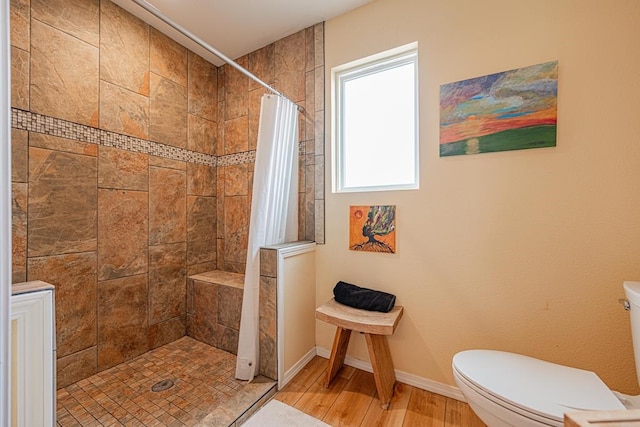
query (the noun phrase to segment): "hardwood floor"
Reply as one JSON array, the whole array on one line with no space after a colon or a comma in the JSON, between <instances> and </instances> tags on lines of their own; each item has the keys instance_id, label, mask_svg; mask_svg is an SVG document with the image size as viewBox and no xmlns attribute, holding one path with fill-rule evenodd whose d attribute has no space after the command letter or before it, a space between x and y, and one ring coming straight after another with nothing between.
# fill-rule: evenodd
<instances>
[{"instance_id":1,"label":"hardwood floor","mask_svg":"<svg viewBox=\"0 0 640 427\"><path fill-rule=\"evenodd\" d=\"M328 363L327 359L316 356L285 388L277 393L275 398L332 426L346 426L351 427L362 426L449 427L485 427L466 403L429 392L401 383L396 383L393 397L389 410L383 410L378 401L373 374L347 366L341 370L328 388L323 387L324 376Z\"/></svg>"}]
</instances>

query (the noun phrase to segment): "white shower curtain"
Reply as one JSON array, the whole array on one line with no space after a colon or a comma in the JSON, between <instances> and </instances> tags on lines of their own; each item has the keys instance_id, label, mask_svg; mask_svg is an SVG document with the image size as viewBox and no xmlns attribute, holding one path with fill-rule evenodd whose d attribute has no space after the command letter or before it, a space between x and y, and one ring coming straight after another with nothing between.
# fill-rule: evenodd
<instances>
[{"instance_id":1,"label":"white shower curtain","mask_svg":"<svg viewBox=\"0 0 640 427\"><path fill-rule=\"evenodd\" d=\"M298 218L298 153L297 108L295 104L281 96L264 94L262 99L254 175L246 267L236 370L236 379L251 380L258 373L259 349L259 251L263 246L297 240Z\"/></svg>"}]
</instances>

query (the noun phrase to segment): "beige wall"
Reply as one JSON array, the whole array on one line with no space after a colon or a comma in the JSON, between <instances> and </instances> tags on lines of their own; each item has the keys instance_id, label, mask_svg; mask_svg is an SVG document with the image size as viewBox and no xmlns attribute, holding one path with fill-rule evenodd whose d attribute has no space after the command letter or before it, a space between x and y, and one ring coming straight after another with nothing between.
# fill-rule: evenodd
<instances>
[{"instance_id":1,"label":"beige wall","mask_svg":"<svg viewBox=\"0 0 640 427\"><path fill-rule=\"evenodd\" d=\"M628 315L616 301L623 296L622 281L640 279L640 156L638 106L640 67L639 46L640 2L633 0L604 2L597 0L541 0L536 2L443 0L381 0L325 23L326 79L334 66L413 41L419 41L420 93L420 191L326 194L326 245L318 247L317 303L330 299L332 288L338 279L394 293L406 311L395 334L389 341L396 369L443 383L453 384L450 363L455 352L472 348L491 348L521 353L597 372L609 386L624 392L637 392ZM443 158L438 156L439 86L446 83L552 60L559 60L558 145L554 148ZM349 252L348 248L348 206L360 204L397 204L397 255ZM331 348L333 328L317 322L317 345ZM357 336L348 353L367 361L365 342ZM330 188L330 170L325 183ZM325 149L332 148L329 136Z\"/></svg>"}]
</instances>

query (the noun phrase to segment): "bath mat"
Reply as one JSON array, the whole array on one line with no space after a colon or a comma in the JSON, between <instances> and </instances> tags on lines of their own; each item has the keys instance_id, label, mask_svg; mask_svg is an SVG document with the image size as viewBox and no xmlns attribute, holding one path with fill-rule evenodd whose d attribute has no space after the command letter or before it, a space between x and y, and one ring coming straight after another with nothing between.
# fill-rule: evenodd
<instances>
[{"instance_id":1,"label":"bath mat","mask_svg":"<svg viewBox=\"0 0 640 427\"><path fill-rule=\"evenodd\" d=\"M329 425L275 399L273 399L248 419L242 426L245 427L269 427L296 426L323 427Z\"/></svg>"}]
</instances>

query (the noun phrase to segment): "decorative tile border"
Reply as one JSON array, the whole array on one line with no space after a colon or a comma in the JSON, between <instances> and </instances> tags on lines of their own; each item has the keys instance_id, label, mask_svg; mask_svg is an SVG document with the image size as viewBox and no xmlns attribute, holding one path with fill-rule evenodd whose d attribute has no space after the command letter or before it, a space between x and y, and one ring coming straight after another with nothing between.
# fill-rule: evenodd
<instances>
[{"instance_id":1,"label":"decorative tile border","mask_svg":"<svg viewBox=\"0 0 640 427\"><path fill-rule=\"evenodd\" d=\"M225 155L217 157L217 166L230 166L239 164L250 163L255 163L256 157L256 150L252 150L250 151L244 152ZM306 146L304 142L299 142L298 147L298 155L303 157L306 153Z\"/></svg>"},{"instance_id":2,"label":"decorative tile border","mask_svg":"<svg viewBox=\"0 0 640 427\"><path fill-rule=\"evenodd\" d=\"M83 142L118 148L124 150L142 153L170 159L213 166L228 166L255 162L256 150L220 156L208 155L143 139L72 122L28 111L12 108L12 128L45 134ZM298 149L299 156L305 156L305 144L300 141Z\"/></svg>"},{"instance_id":3,"label":"decorative tile border","mask_svg":"<svg viewBox=\"0 0 640 427\"><path fill-rule=\"evenodd\" d=\"M222 167L223 166L229 166L247 163L255 163L256 153L255 149L250 151L244 152L225 155L217 157L217 165Z\"/></svg>"},{"instance_id":4,"label":"decorative tile border","mask_svg":"<svg viewBox=\"0 0 640 427\"><path fill-rule=\"evenodd\" d=\"M134 137L92 127L28 111L12 108L12 127L18 129L50 135L88 143L118 148L125 150L147 154L170 159L213 166L217 166L217 157L213 156Z\"/></svg>"}]
</instances>

